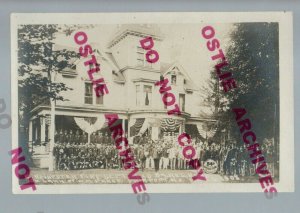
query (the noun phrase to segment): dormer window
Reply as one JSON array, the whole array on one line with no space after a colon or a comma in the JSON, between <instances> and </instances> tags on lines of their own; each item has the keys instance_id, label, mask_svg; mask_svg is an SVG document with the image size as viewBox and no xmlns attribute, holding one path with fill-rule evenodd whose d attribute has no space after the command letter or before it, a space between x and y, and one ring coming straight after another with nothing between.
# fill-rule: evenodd
<instances>
[{"instance_id":1,"label":"dormer window","mask_svg":"<svg viewBox=\"0 0 300 213\"><path fill-rule=\"evenodd\" d=\"M176 75L171 75L171 83L172 85L176 85L176 81L177 81Z\"/></svg>"}]
</instances>

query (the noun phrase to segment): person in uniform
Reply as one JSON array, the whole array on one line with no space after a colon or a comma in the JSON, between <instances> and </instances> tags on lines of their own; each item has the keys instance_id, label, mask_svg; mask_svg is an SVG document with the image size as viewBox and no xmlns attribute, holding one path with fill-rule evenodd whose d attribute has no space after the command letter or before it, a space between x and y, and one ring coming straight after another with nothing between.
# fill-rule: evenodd
<instances>
[{"instance_id":1,"label":"person in uniform","mask_svg":"<svg viewBox=\"0 0 300 213\"><path fill-rule=\"evenodd\" d=\"M224 161L223 166L224 176L225 180L229 180L230 179L226 176L229 175L230 175L230 161L228 157L228 154L231 149L231 145L227 145L225 148L224 153Z\"/></svg>"},{"instance_id":2,"label":"person in uniform","mask_svg":"<svg viewBox=\"0 0 300 213\"><path fill-rule=\"evenodd\" d=\"M184 168L184 160L183 151L183 147L179 146L178 147L178 151L177 149L178 153L178 168L179 170L183 170Z\"/></svg>"},{"instance_id":3,"label":"person in uniform","mask_svg":"<svg viewBox=\"0 0 300 213\"><path fill-rule=\"evenodd\" d=\"M103 139L102 134L99 130L98 133L96 137L96 143L99 144L103 144Z\"/></svg>"},{"instance_id":4,"label":"person in uniform","mask_svg":"<svg viewBox=\"0 0 300 213\"><path fill-rule=\"evenodd\" d=\"M60 144L54 144L53 153L54 158L55 162L54 161L55 169L58 169L59 155Z\"/></svg>"},{"instance_id":5,"label":"person in uniform","mask_svg":"<svg viewBox=\"0 0 300 213\"><path fill-rule=\"evenodd\" d=\"M59 132L58 139L58 143L63 144L64 137L62 128Z\"/></svg>"},{"instance_id":6,"label":"person in uniform","mask_svg":"<svg viewBox=\"0 0 300 213\"><path fill-rule=\"evenodd\" d=\"M156 172L159 171L159 163L161 156L161 154L159 150L157 145L156 145L153 150L153 157L155 170Z\"/></svg>"},{"instance_id":7,"label":"person in uniform","mask_svg":"<svg viewBox=\"0 0 300 213\"><path fill-rule=\"evenodd\" d=\"M109 134L107 134L108 139L107 140L108 142L107 143L111 146L115 145L114 144L114 141L111 135L111 133Z\"/></svg>"},{"instance_id":8,"label":"person in uniform","mask_svg":"<svg viewBox=\"0 0 300 213\"><path fill-rule=\"evenodd\" d=\"M85 133L83 130L80 135L79 145L82 145L84 142L84 137Z\"/></svg>"},{"instance_id":9,"label":"person in uniform","mask_svg":"<svg viewBox=\"0 0 300 213\"><path fill-rule=\"evenodd\" d=\"M65 132L65 142L63 143L67 144L70 143L70 134L66 129Z\"/></svg>"},{"instance_id":10,"label":"person in uniform","mask_svg":"<svg viewBox=\"0 0 300 213\"><path fill-rule=\"evenodd\" d=\"M234 144L232 144L232 146L228 153L227 158L227 164L229 164L229 172L230 178L231 180L238 179L236 180L240 179L237 177L237 171L236 173L237 167L237 150Z\"/></svg>"},{"instance_id":11,"label":"person in uniform","mask_svg":"<svg viewBox=\"0 0 300 213\"><path fill-rule=\"evenodd\" d=\"M74 143L75 145L79 145L80 141L80 137L79 132L77 129L74 137Z\"/></svg>"},{"instance_id":12,"label":"person in uniform","mask_svg":"<svg viewBox=\"0 0 300 213\"><path fill-rule=\"evenodd\" d=\"M110 146L106 146L105 151L105 155L106 165L106 169L109 169L111 166L111 153Z\"/></svg>"},{"instance_id":13,"label":"person in uniform","mask_svg":"<svg viewBox=\"0 0 300 213\"><path fill-rule=\"evenodd\" d=\"M154 157L153 159L154 146L152 143L149 147L148 152L149 150L148 163L148 168L150 168L154 169Z\"/></svg>"},{"instance_id":14,"label":"person in uniform","mask_svg":"<svg viewBox=\"0 0 300 213\"><path fill-rule=\"evenodd\" d=\"M273 140L266 141L268 142L263 142L266 144L265 149L264 151L263 149L263 152L266 157L267 168L268 168L270 172L272 177L274 177L275 173L275 158L276 160L275 155L274 147L272 141Z\"/></svg>"},{"instance_id":15,"label":"person in uniform","mask_svg":"<svg viewBox=\"0 0 300 213\"><path fill-rule=\"evenodd\" d=\"M84 144L88 143L88 139L87 135L83 130L82 137L82 143L84 143Z\"/></svg>"},{"instance_id":16,"label":"person in uniform","mask_svg":"<svg viewBox=\"0 0 300 213\"><path fill-rule=\"evenodd\" d=\"M165 157L164 153L164 149L160 146L163 146L163 142L161 141L160 140L157 146L160 151L161 149L161 157L159 163L159 168L162 169L164 168L164 163L165 159L164 155Z\"/></svg>"},{"instance_id":17,"label":"person in uniform","mask_svg":"<svg viewBox=\"0 0 300 213\"><path fill-rule=\"evenodd\" d=\"M54 141L55 144L59 143L59 135L57 131L58 130L55 130Z\"/></svg>"},{"instance_id":18,"label":"person in uniform","mask_svg":"<svg viewBox=\"0 0 300 213\"><path fill-rule=\"evenodd\" d=\"M106 147L108 141L107 140L107 133L104 133L103 136L103 143Z\"/></svg>"},{"instance_id":19,"label":"person in uniform","mask_svg":"<svg viewBox=\"0 0 300 213\"><path fill-rule=\"evenodd\" d=\"M134 136L133 140L133 144L136 145L136 144L140 144L140 140L141 136L139 135L135 135L137 136Z\"/></svg>"},{"instance_id":20,"label":"person in uniform","mask_svg":"<svg viewBox=\"0 0 300 213\"><path fill-rule=\"evenodd\" d=\"M171 146L172 147L168 148L167 153L168 151L168 156L170 164L170 169L174 170L175 168L176 159L175 156L175 147Z\"/></svg>"},{"instance_id":21,"label":"person in uniform","mask_svg":"<svg viewBox=\"0 0 300 213\"><path fill-rule=\"evenodd\" d=\"M70 130L69 137L69 142L70 144L74 144L75 135L74 135L72 130Z\"/></svg>"},{"instance_id":22,"label":"person in uniform","mask_svg":"<svg viewBox=\"0 0 300 213\"><path fill-rule=\"evenodd\" d=\"M140 145L139 153L139 157L141 164L141 170L144 171L146 164L146 154L145 145Z\"/></svg>"},{"instance_id":23,"label":"person in uniform","mask_svg":"<svg viewBox=\"0 0 300 213\"><path fill-rule=\"evenodd\" d=\"M90 142L92 143L90 144L96 144L96 134L94 131L91 136Z\"/></svg>"},{"instance_id":24,"label":"person in uniform","mask_svg":"<svg viewBox=\"0 0 300 213\"><path fill-rule=\"evenodd\" d=\"M163 167L165 170L169 168L170 161L169 156L169 152L168 151L169 149L167 145L165 145L164 149L164 153L163 153L165 160L163 166Z\"/></svg>"}]
</instances>

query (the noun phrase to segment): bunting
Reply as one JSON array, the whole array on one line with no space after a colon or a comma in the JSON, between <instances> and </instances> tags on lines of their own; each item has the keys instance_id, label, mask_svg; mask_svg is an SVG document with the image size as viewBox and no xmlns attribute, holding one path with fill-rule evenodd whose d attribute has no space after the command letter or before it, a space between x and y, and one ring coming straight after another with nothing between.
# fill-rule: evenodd
<instances>
[{"instance_id":1,"label":"bunting","mask_svg":"<svg viewBox=\"0 0 300 213\"><path fill-rule=\"evenodd\" d=\"M130 137L132 137L138 134L140 131L145 121L145 118L138 118L134 121L136 122L130 127Z\"/></svg>"},{"instance_id":2,"label":"bunting","mask_svg":"<svg viewBox=\"0 0 300 213\"><path fill-rule=\"evenodd\" d=\"M180 126L181 122L182 121L171 118L166 118L161 120L161 127L163 131L173 132L178 131Z\"/></svg>"},{"instance_id":3,"label":"bunting","mask_svg":"<svg viewBox=\"0 0 300 213\"><path fill-rule=\"evenodd\" d=\"M197 128L199 133L201 136L202 137L206 139L211 138L214 136L217 130L215 127L213 127L210 129L206 128L208 127L202 123L203 124L197 124Z\"/></svg>"},{"instance_id":4,"label":"bunting","mask_svg":"<svg viewBox=\"0 0 300 213\"><path fill-rule=\"evenodd\" d=\"M80 129L89 134L93 134L92 133L97 131L101 129L106 127L107 125L106 119L105 119L103 115L103 118L101 117L96 118L96 120L97 121L93 122L93 119L90 119L78 117L74 117L74 120L76 124L77 124Z\"/></svg>"}]
</instances>

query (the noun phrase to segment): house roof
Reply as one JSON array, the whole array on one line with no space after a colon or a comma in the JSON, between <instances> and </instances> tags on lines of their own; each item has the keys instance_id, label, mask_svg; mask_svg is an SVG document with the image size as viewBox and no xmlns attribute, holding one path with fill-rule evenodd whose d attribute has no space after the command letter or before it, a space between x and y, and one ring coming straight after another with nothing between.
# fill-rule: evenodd
<instances>
[{"instance_id":1,"label":"house roof","mask_svg":"<svg viewBox=\"0 0 300 213\"><path fill-rule=\"evenodd\" d=\"M198 90L197 86L195 85L189 76L185 71L181 65L176 61L177 62L171 63L165 63L161 62L161 75L164 76L169 72L170 72L176 68L178 69L181 74L185 77L185 82L184 87L187 91L191 91Z\"/></svg>"},{"instance_id":2,"label":"house roof","mask_svg":"<svg viewBox=\"0 0 300 213\"><path fill-rule=\"evenodd\" d=\"M113 46L128 35L135 35L141 37L151 37L155 40L162 40L163 38L162 34L160 30L156 25L146 24L138 24L134 25L130 24L125 24L121 26L120 26L115 34L117 34L116 35L108 45L108 48L111 48Z\"/></svg>"}]
</instances>

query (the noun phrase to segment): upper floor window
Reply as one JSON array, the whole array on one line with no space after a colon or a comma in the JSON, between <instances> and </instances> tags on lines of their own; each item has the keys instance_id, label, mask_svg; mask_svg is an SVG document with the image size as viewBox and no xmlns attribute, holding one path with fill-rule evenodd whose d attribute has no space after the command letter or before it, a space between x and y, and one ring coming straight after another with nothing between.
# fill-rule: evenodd
<instances>
[{"instance_id":1,"label":"upper floor window","mask_svg":"<svg viewBox=\"0 0 300 213\"><path fill-rule=\"evenodd\" d=\"M103 96L97 97L93 89L93 87L92 83L85 83L85 92L84 103L86 104L90 104L103 105Z\"/></svg>"},{"instance_id":2,"label":"upper floor window","mask_svg":"<svg viewBox=\"0 0 300 213\"><path fill-rule=\"evenodd\" d=\"M137 49L137 65L139 66L148 67L152 68L152 63L149 63L146 59L146 49L145 51L142 47L138 46Z\"/></svg>"},{"instance_id":3,"label":"upper floor window","mask_svg":"<svg viewBox=\"0 0 300 213\"><path fill-rule=\"evenodd\" d=\"M85 83L85 104L93 104L93 90L92 83Z\"/></svg>"},{"instance_id":4,"label":"upper floor window","mask_svg":"<svg viewBox=\"0 0 300 213\"><path fill-rule=\"evenodd\" d=\"M144 85L144 105L146 106L150 106L152 102L152 86Z\"/></svg>"},{"instance_id":5,"label":"upper floor window","mask_svg":"<svg viewBox=\"0 0 300 213\"><path fill-rule=\"evenodd\" d=\"M136 106L151 106L152 102L152 86L150 85L136 85Z\"/></svg>"},{"instance_id":6,"label":"upper floor window","mask_svg":"<svg viewBox=\"0 0 300 213\"><path fill-rule=\"evenodd\" d=\"M183 111L184 113L185 109L185 94L179 94L179 104L181 111Z\"/></svg>"},{"instance_id":7,"label":"upper floor window","mask_svg":"<svg viewBox=\"0 0 300 213\"><path fill-rule=\"evenodd\" d=\"M141 93L140 92L140 85L136 85L136 106L140 106Z\"/></svg>"},{"instance_id":8,"label":"upper floor window","mask_svg":"<svg viewBox=\"0 0 300 213\"><path fill-rule=\"evenodd\" d=\"M177 78L176 75L171 75L171 83L172 85L176 85Z\"/></svg>"}]
</instances>

